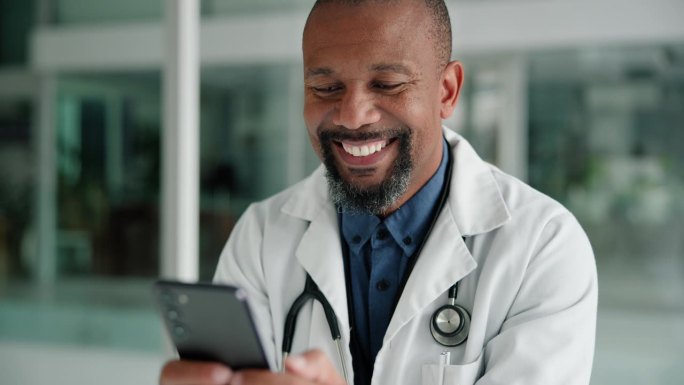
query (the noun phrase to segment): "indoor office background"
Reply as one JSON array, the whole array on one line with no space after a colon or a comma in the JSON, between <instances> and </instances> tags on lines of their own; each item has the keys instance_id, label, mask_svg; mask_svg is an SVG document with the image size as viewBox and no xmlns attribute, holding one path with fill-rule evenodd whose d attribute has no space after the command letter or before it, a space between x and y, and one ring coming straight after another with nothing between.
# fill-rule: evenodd
<instances>
[{"instance_id":1,"label":"indoor office background","mask_svg":"<svg viewBox=\"0 0 684 385\"><path fill-rule=\"evenodd\" d=\"M0 0L0 385L51 383L88 384L154 384L168 350L152 301L150 287L160 270L160 152L165 132L162 122L164 0ZM680 384L684 379L684 336L684 134L684 0L452 0L448 2L454 24L456 57L465 63L466 83L456 115L446 123L466 136L487 159L570 207L588 233L596 253L600 289L596 355L592 385ZM250 202L262 199L305 176L319 164L308 143L301 114L300 32L312 0L203 0L201 6L199 271L201 280L210 280L218 255L237 218ZM45 266L52 271L52 279L45 279Z\"/></svg>"}]
</instances>

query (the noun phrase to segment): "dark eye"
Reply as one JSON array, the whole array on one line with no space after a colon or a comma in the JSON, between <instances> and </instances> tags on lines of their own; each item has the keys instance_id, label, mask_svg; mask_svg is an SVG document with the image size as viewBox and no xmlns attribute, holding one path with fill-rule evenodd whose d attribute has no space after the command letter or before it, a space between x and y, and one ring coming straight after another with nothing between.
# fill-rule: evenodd
<instances>
[{"instance_id":1,"label":"dark eye","mask_svg":"<svg viewBox=\"0 0 684 385\"><path fill-rule=\"evenodd\" d=\"M399 89L405 84L403 83L391 83L381 82L377 82L372 84L372 88L382 91L394 91Z\"/></svg>"},{"instance_id":2,"label":"dark eye","mask_svg":"<svg viewBox=\"0 0 684 385\"><path fill-rule=\"evenodd\" d=\"M331 95L341 90L343 88L339 85L333 84L329 85L317 86L313 86L309 87L313 90L313 92L319 95L324 96Z\"/></svg>"}]
</instances>

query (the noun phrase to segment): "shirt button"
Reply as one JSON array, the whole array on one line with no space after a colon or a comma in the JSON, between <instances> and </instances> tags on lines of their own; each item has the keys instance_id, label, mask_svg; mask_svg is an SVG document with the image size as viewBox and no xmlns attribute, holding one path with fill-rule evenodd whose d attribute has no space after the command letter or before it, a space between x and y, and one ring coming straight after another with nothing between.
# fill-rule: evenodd
<instances>
[{"instance_id":1,"label":"shirt button","mask_svg":"<svg viewBox=\"0 0 684 385\"><path fill-rule=\"evenodd\" d=\"M377 290L381 291L385 291L388 290L391 285L391 284L388 280L384 279L381 279L376 285Z\"/></svg>"},{"instance_id":2,"label":"shirt button","mask_svg":"<svg viewBox=\"0 0 684 385\"><path fill-rule=\"evenodd\" d=\"M412 244L412 238L409 236L408 236L404 238L403 241L404 244L407 245L407 246Z\"/></svg>"},{"instance_id":3,"label":"shirt button","mask_svg":"<svg viewBox=\"0 0 684 385\"><path fill-rule=\"evenodd\" d=\"M361 237L358 235L354 235L352 239L352 243L357 244L361 241Z\"/></svg>"},{"instance_id":4,"label":"shirt button","mask_svg":"<svg viewBox=\"0 0 684 385\"><path fill-rule=\"evenodd\" d=\"M382 240L386 239L389 235L389 232L385 229L380 229L377 233L377 239Z\"/></svg>"}]
</instances>

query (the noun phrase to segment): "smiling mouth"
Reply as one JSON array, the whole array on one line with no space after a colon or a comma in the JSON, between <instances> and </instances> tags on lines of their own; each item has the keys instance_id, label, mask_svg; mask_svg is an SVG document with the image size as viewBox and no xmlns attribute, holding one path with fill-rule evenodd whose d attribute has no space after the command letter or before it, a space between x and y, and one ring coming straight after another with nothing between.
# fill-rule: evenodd
<instances>
[{"instance_id":1,"label":"smiling mouth","mask_svg":"<svg viewBox=\"0 0 684 385\"><path fill-rule=\"evenodd\" d=\"M358 140L342 139L333 141L334 146L337 150L338 161L340 161L340 166L344 166L348 172L357 176L366 175L371 175L377 172L377 168L386 163L389 155L391 154L390 149L395 147L393 145L398 138L382 139L375 138L367 140Z\"/></svg>"},{"instance_id":2,"label":"smiling mouth","mask_svg":"<svg viewBox=\"0 0 684 385\"><path fill-rule=\"evenodd\" d=\"M384 148L389 144L389 140L381 140L362 144L343 141L339 142L342 146L345 152L355 157L361 157L371 155L382 150Z\"/></svg>"},{"instance_id":3,"label":"smiling mouth","mask_svg":"<svg viewBox=\"0 0 684 385\"><path fill-rule=\"evenodd\" d=\"M389 139L366 141L335 140L335 143L347 154L357 158L366 157L381 152L386 147L396 140L396 138Z\"/></svg>"}]
</instances>

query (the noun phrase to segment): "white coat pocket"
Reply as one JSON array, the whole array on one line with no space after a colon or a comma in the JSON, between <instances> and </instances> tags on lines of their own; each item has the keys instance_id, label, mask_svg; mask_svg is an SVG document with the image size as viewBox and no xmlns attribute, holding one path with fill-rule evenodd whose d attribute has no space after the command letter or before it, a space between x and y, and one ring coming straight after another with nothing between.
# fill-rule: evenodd
<instances>
[{"instance_id":1,"label":"white coat pocket","mask_svg":"<svg viewBox=\"0 0 684 385\"><path fill-rule=\"evenodd\" d=\"M473 385L479 378L482 374L483 370L484 355L482 352L477 359L467 364L457 365L449 365L441 366L438 364L425 364L422 368L422 385L440 385L440 378L442 381L441 385Z\"/></svg>"}]
</instances>

